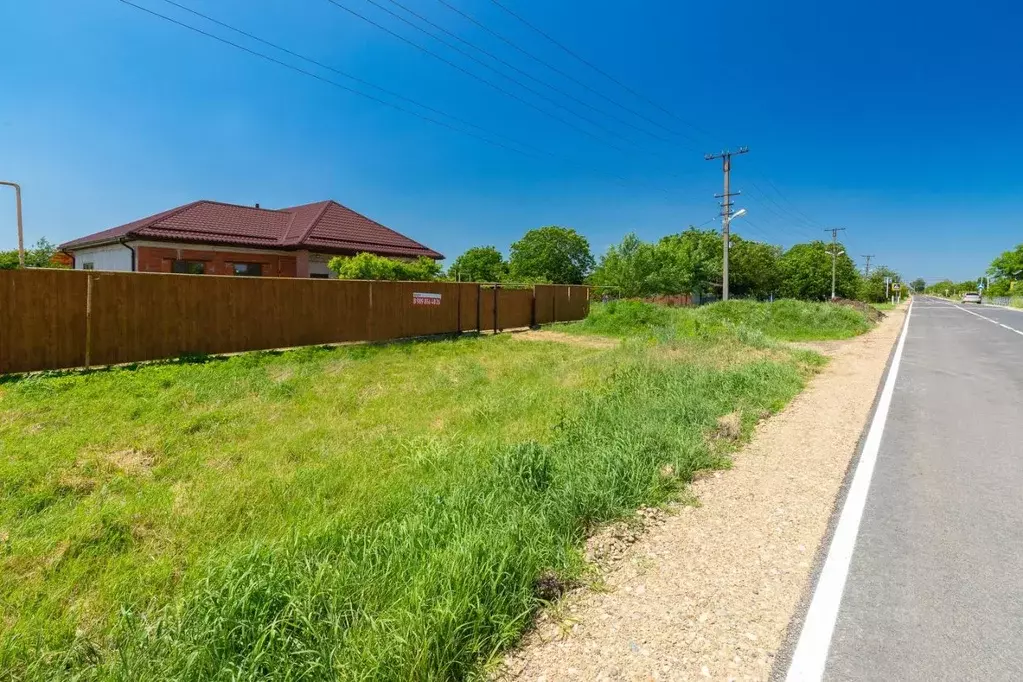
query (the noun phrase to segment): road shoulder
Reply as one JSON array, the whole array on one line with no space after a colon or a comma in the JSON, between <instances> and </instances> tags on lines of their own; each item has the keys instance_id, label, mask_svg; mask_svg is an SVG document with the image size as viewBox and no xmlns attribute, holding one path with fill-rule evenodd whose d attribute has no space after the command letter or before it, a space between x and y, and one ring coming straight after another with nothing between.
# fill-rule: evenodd
<instances>
[{"instance_id":1,"label":"road shoulder","mask_svg":"<svg viewBox=\"0 0 1023 682\"><path fill-rule=\"evenodd\" d=\"M868 418L892 348L900 332L905 310L892 312L873 332L826 349L833 360L784 411L760 425L752 441L736 455L734 468L695 482L692 491L701 504L683 507L652 525L602 577L601 588L578 591L545 616L518 650L507 657L500 675L505 679L571 680L576 679L768 679L791 622L810 581L816 551L825 535L834 505Z\"/></svg>"}]
</instances>

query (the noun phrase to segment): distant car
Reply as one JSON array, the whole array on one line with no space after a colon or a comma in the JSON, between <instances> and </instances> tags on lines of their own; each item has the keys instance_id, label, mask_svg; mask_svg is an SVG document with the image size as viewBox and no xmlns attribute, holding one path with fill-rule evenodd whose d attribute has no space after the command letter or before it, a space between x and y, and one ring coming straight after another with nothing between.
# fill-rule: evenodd
<instances>
[{"instance_id":1,"label":"distant car","mask_svg":"<svg viewBox=\"0 0 1023 682\"><path fill-rule=\"evenodd\" d=\"M962 299L962 303L971 303L982 304L982 298L980 294L976 292L968 292L963 294Z\"/></svg>"}]
</instances>

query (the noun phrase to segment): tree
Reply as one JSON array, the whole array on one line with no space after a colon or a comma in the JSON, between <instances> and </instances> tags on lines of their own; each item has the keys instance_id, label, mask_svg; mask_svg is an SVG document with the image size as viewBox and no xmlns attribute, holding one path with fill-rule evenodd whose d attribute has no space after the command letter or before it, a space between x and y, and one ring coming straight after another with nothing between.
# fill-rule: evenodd
<instances>
[{"instance_id":1,"label":"tree","mask_svg":"<svg viewBox=\"0 0 1023 682\"><path fill-rule=\"evenodd\" d=\"M796 244L783 254L779 260L779 270L781 277L780 292L784 297L808 300L826 300L830 298L832 281L832 257L829 252L831 245L820 240L808 243ZM844 253L837 258L836 267L836 295L843 298L855 298L859 288L859 274L848 254ZM839 242L838 249L844 250Z\"/></svg>"},{"instance_id":2,"label":"tree","mask_svg":"<svg viewBox=\"0 0 1023 682\"><path fill-rule=\"evenodd\" d=\"M1023 244L1019 244L1012 249L1004 252L994 259L987 271L993 281L986 292L996 296L1008 296L1013 290L1013 282L1023 279Z\"/></svg>"},{"instance_id":3,"label":"tree","mask_svg":"<svg viewBox=\"0 0 1023 682\"><path fill-rule=\"evenodd\" d=\"M432 281L440 277L441 267L436 261L422 256L411 262L388 258L368 253L360 253L353 257L335 257L329 261L328 267L337 274L340 279L365 280Z\"/></svg>"},{"instance_id":4,"label":"tree","mask_svg":"<svg viewBox=\"0 0 1023 682\"><path fill-rule=\"evenodd\" d=\"M660 280L663 293L692 293L699 297L720 285L722 274L723 247L720 235L714 230L699 230L692 227L679 234L666 236L659 241L657 247L661 252L662 262Z\"/></svg>"},{"instance_id":5,"label":"tree","mask_svg":"<svg viewBox=\"0 0 1023 682\"><path fill-rule=\"evenodd\" d=\"M25 267L46 268L66 267L53 259L57 252L56 246L42 238L32 247L25 250ZM19 267L19 256L17 250L0 252L0 270L15 269Z\"/></svg>"},{"instance_id":6,"label":"tree","mask_svg":"<svg viewBox=\"0 0 1023 682\"><path fill-rule=\"evenodd\" d=\"M498 282L505 278L508 271L508 267L501 254L494 246L471 247L455 260L448 271L448 276L458 281L473 282Z\"/></svg>"},{"instance_id":7,"label":"tree","mask_svg":"<svg viewBox=\"0 0 1023 682\"><path fill-rule=\"evenodd\" d=\"M510 269L510 278L517 281L546 281L559 284L581 284L594 266L594 260L587 240L573 229L556 226L548 226L528 231L522 238L511 246Z\"/></svg>"},{"instance_id":8,"label":"tree","mask_svg":"<svg viewBox=\"0 0 1023 682\"><path fill-rule=\"evenodd\" d=\"M913 280L910 285L913 291L919 293L923 293L927 287L926 282L923 278L918 278Z\"/></svg>"},{"instance_id":9,"label":"tree","mask_svg":"<svg viewBox=\"0 0 1023 682\"><path fill-rule=\"evenodd\" d=\"M640 297L669 292L663 291L663 280L662 275L663 259L657 246L640 240L634 233L629 233L619 245L609 247L591 276L589 281L594 285L614 288L617 294L624 297Z\"/></svg>"},{"instance_id":10,"label":"tree","mask_svg":"<svg viewBox=\"0 0 1023 682\"><path fill-rule=\"evenodd\" d=\"M887 289L885 282L886 278L893 282L901 281L900 275L892 269L882 265L879 265L872 270L869 276L861 279L859 299L868 302L885 302L891 294L891 288L890 283Z\"/></svg>"},{"instance_id":11,"label":"tree","mask_svg":"<svg viewBox=\"0 0 1023 682\"><path fill-rule=\"evenodd\" d=\"M731 234L729 255L730 265L730 275L729 280L730 294L737 297L751 297L763 299L777 293L780 285L779 260L782 254L780 247L756 241L746 240L735 234Z\"/></svg>"}]
</instances>

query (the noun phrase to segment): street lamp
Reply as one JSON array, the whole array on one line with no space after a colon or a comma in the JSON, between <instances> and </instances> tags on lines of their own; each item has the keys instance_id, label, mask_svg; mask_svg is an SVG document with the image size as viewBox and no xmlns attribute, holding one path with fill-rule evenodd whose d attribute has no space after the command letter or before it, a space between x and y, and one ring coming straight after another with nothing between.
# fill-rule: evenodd
<instances>
[{"instance_id":1,"label":"street lamp","mask_svg":"<svg viewBox=\"0 0 1023 682\"><path fill-rule=\"evenodd\" d=\"M22 216L21 189L19 185L12 182L0 181L0 185L13 187L15 191L17 220L18 239L19 267L23 269L25 265Z\"/></svg>"},{"instance_id":2,"label":"street lamp","mask_svg":"<svg viewBox=\"0 0 1023 682\"><path fill-rule=\"evenodd\" d=\"M746 208L742 208L737 211L730 216L729 221L745 216L748 212ZM727 246L730 251L730 239Z\"/></svg>"},{"instance_id":3,"label":"street lamp","mask_svg":"<svg viewBox=\"0 0 1023 682\"><path fill-rule=\"evenodd\" d=\"M846 253L840 249L836 251L825 251L832 256L833 263L832 274L832 285L831 300L836 300L836 271L837 257Z\"/></svg>"}]
</instances>

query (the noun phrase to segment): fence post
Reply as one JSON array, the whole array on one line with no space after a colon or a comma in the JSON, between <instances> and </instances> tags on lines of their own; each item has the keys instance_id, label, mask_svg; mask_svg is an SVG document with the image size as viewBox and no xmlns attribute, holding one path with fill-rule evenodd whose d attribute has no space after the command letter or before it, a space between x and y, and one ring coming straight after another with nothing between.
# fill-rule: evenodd
<instances>
[{"instance_id":1,"label":"fence post","mask_svg":"<svg viewBox=\"0 0 1023 682\"><path fill-rule=\"evenodd\" d=\"M533 328L537 327L537 306L536 285L532 285L532 295L531 318L531 322L530 327Z\"/></svg>"},{"instance_id":2,"label":"fence post","mask_svg":"<svg viewBox=\"0 0 1023 682\"><path fill-rule=\"evenodd\" d=\"M477 283L477 321L476 328L478 333L482 335L482 285Z\"/></svg>"},{"instance_id":3,"label":"fence post","mask_svg":"<svg viewBox=\"0 0 1023 682\"><path fill-rule=\"evenodd\" d=\"M92 312L93 277L91 273L87 274L86 309L85 352L85 368L89 368L91 364L92 331L91 326Z\"/></svg>"},{"instance_id":4,"label":"fence post","mask_svg":"<svg viewBox=\"0 0 1023 682\"><path fill-rule=\"evenodd\" d=\"M494 317L493 321L494 327L494 332L496 335L499 331L498 323L499 319L498 309L499 303L499 296L498 292L500 285L495 283L494 288Z\"/></svg>"},{"instance_id":5,"label":"fence post","mask_svg":"<svg viewBox=\"0 0 1023 682\"><path fill-rule=\"evenodd\" d=\"M461 309L462 287L461 283L456 283L458 294L456 298L457 309L456 320L456 335L461 336L462 332L461 315Z\"/></svg>"}]
</instances>

